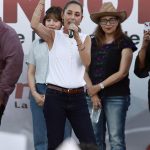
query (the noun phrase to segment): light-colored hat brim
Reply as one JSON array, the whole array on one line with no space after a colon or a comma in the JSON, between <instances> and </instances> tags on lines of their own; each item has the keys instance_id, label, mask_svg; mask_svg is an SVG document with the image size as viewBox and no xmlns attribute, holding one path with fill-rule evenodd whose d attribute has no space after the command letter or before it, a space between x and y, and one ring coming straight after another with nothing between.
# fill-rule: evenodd
<instances>
[{"instance_id":1,"label":"light-colored hat brim","mask_svg":"<svg viewBox=\"0 0 150 150\"><path fill-rule=\"evenodd\" d=\"M121 23L126 20L127 16L126 12L124 11L120 11L122 12L99 12L90 14L90 16L91 20L97 24L99 23L100 19L101 18L105 16L114 16L119 18Z\"/></svg>"}]
</instances>

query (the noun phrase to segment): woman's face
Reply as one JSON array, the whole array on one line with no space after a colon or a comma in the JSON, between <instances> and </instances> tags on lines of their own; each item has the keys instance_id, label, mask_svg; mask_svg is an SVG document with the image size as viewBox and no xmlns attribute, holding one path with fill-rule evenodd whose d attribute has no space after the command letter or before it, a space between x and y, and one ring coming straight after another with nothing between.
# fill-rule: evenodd
<instances>
[{"instance_id":1,"label":"woman's face","mask_svg":"<svg viewBox=\"0 0 150 150\"><path fill-rule=\"evenodd\" d=\"M99 22L99 24L104 32L106 33L104 34L113 34L116 30L119 23L119 19L115 18L117 17L111 16L104 16L106 17L102 17Z\"/></svg>"},{"instance_id":2,"label":"woman's face","mask_svg":"<svg viewBox=\"0 0 150 150\"><path fill-rule=\"evenodd\" d=\"M67 8L66 8L62 17L64 21L64 26L67 30L71 22L72 23L73 22L74 23L78 26L79 26L83 16L81 15L83 15L81 9L81 7L77 4L70 4L70 6L69 4Z\"/></svg>"},{"instance_id":3,"label":"woman's face","mask_svg":"<svg viewBox=\"0 0 150 150\"><path fill-rule=\"evenodd\" d=\"M45 20L45 26L48 28L55 30L60 30L62 25L61 21L57 20L55 17L51 17Z\"/></svg>"}]
</instances>

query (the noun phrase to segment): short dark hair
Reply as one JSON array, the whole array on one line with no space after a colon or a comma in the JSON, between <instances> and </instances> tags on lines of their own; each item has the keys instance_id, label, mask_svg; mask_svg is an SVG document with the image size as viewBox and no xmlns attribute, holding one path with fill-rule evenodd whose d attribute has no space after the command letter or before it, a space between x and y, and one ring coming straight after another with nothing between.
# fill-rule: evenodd
<instances>
[{"instance_id":1,"label":"short dark hair","mask_svg":"<svg viewBox=\"0 0 150 150\"><path fill-rule=\"evenodd\" d=\"M46 19L50 18L52 16L61 22L62 22L62 16L61 18L62 8L60 7L53 6L49 8L46 12L46 14L43 19L43 23L45 26L45 23Z\"/></svg>"},{"instance_id":2,"label":"short dark hair","mask_svg":"<svg viewBox=\"0 0 150 150\"><path fill-rule=\"evenodd\" d=\"M61 18L62 8L60 7L52 6L46 11L46 15L44 17L42 22L45 27L46 18L47 19L48 19L52 17L52 15L54 19L55 18L61 22L62 24L62 16ZM40 39L39 42L42 43L45 41L42 39Z\"/></svg>"}]
</instances>

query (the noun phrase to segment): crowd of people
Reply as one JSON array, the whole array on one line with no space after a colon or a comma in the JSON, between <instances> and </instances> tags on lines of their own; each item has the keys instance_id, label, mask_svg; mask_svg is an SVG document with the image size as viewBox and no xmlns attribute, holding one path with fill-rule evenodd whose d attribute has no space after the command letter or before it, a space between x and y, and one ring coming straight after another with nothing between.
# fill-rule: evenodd
<instances>
[{"instance_id":1,"label":"crowd of people","mask_svg":"<svg viewBox=\"0 0 150 150\"><path fill-rule=\"evenodd\" d=\"M125 21L127 17L126 11L117 11L111 2L104 2L99 11L90 14L91 20L97 25L95 30L92 35L88 35L82 32L79 26L83 18L83 7L79 1L73 0L66 3L63 9L59 7L55 6L50 7L46 12L42 22L40 22L45 6L45 0L39 0L31 20L31 27L39 37L32 44L29 52L27 61L28 69L27 77L30 90L30 101L33 123L33 134L35 150L54 150L63 142L65 138L70 137L73 130L80 143L80 149L93 150L106 150L106 130L108 131L109 141L111 150L126 150L125 133L125 128L127 112L130 105L130 85L129 72L133 57L133 53L137 48L130 38L122 31L121 23ZM1 119L7 103L9 96L13 91L22 71L23 61L23 49L15 31L9 26L0 20L0 49L1 53L0 60L0 119ZM150 75L150 31L145 31L144 34L142 46L137 56L135 63L134 72L139 78L144 78ZM92 122L90 116L90 111L89 99L95 110L100 108L101 112L97 123ZM149 108L150 110L150 80L148 90Z\"/></svg>"}]
</instances>

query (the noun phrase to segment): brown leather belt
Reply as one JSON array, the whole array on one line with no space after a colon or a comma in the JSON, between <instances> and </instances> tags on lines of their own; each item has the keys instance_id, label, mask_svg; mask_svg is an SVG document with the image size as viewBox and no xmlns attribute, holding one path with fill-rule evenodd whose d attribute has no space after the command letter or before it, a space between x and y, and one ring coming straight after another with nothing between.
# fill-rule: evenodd
<instances>
[{"instance_id":1,"label":"brown leather belt","mask_svg":"<svg viewBox=\"0 0 150 150\"><path fill-rule=\"evenodd\" d=\"M64 93L69 94L77 94L85 92L84 91L84 87L74 88L68 88L70 89L61 87L55 85L49 84L47 84L47 87L54 90Z\"/></svg>"}]
</instances>

